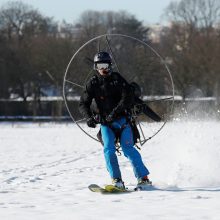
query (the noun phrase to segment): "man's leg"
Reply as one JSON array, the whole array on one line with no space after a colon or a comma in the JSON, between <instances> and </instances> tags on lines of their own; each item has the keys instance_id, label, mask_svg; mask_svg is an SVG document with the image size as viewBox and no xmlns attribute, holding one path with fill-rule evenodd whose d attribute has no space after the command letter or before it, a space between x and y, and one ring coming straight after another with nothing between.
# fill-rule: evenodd
<instances>
[{"instance_id":1,"label":"man's leg","mask_svg":"<svg viewBox=\"0 0 220 220\"><path fill-rule=\"evenodd\" d=\"M106 164L107 169L112 179L121 179L121 174L116 153L115 142L114 144L115 135L112 130L112 129L107 126L103 125L101 125L101 130L102 138L104 145L104 153Z\"/></svg>"},{"instance_id":2,"label":"man's leg","mask_svg":"<svg viewBox=\"0 0 220 220\"><path fill-rule=\"evenodd\" d=\"M149 173L148 169L146 167L143 162L140 154L136 148L134 146L132 129L131 129L130 125L127 125L123 130L121 136L120 142L121 142L122 149L124 153L124 154L130 161L133 167L134 172L137 179L142 178L145 176L147 176Z\"/></svg>"}]
</instances>

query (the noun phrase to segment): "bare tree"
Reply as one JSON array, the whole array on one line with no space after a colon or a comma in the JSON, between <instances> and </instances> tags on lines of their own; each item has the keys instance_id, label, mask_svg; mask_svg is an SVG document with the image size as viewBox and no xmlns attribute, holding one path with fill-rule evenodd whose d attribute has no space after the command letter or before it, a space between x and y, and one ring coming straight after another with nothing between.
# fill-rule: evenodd
<instances>
[{"instance_id":1,"label":"bare tree","mask_svg":"<svg viewBox=\"0 0 220 220\"><path fill-rule=\"evenodd\" d=\"M175 76L179 91L185 96L187 92L187 88L192 85L202 90L204 95L213 95L214 93L213 89L218 77L219 61L215 58L219 57L219 44L218 25L220 22L220 2L217 0L182 0L179 2L173 2L166 8L166 14L172 24L170 29L167 32L163 38L163 47L172 61L171 67Z\"/></svg>"},{"instance_id":2,"label":"bare tree","mask_svg":"<svg viewBox=\"0 0 220 220\"><path fill-rule=\"evenodd\" d=\"M171 21L178 22L183 22L181 23L192 27L199 28L203 28L205 29L212 28L219 22L220 16L220 1L218 0L182 0L179 2L171 2L169 6L167 7L166 11L167 15Z\"/></svg>"},{"instance_id":3,"label":"bare tree","mask_svg":"<svg viewBox=\"0 0 220 220\"><path fill-rule=\"evenodd\" d=\"M39 89L39 78L36 72L36 67L34 64L33 59L36 59L37 55L32 53L34 45L34 43L39 42L39 39L43 39L47 37L56 37L56 30L57 32L56 24L50 18L44 17L36 10L30 6L21 2L9 2L1 7L0 12L0 33L3 40L4 40L6 51L1 57L2 61L2 65L4 68L4 72L1 72L1 76L3 73L5 81L9 81L8 90L10 89L10 93L17 94L22 97L24 102L24 106L27 106L26 100L28 96L32 95L36 98L40 96ZM26 111L24 108L24 112Z\"/></svg>"},{"instance_id":4,"label":"bare tree","mask_svg":"<svg viewBox=\"0 0 220 220\"><path fill-rule=\"evenodd\" d=\"M9 40L16 37L19 41L20 40L25 36L25 34L29 36L31 35L35 35L35 36L40 33L47 32L48 30L48 24L50 21L50 19L42 16L37 10L33 9L30 5L17 1L14 2L9 2L2 6L0 10L0 25L1 33L5 35Z\"/></svg>"},{"instance_id":5,"label":"bare tree","mask_svg":"<svg viewBox=\"0 0 220 220\"><path fill-rule=\"evenodd\" d=\"M136 19L134 15L130 14L125 11L116 12L110 11L98 12L100 11L86 11L81 14L81 16L79 20L79 24L81 28L81 33L89 39L95 36L97 36L101 34L112 33L119 33L128 34L137 37L141 39L145 36L148 29L145 28L142 23Z\"/></svg>"}]
</instances>

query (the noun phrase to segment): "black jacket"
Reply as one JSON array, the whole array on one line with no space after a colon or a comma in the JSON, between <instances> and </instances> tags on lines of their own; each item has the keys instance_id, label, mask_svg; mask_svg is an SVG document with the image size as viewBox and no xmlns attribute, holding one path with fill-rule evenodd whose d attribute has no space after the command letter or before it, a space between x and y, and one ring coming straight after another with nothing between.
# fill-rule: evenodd
<instances>
[{"instance_id":1,"label":"black jacket","mask_svg":"<svg viewBox=\"0 0 220 220\"><path fill-rule=\"evenodd\" d=\"M93 99L97 106L98 112L101 117L104 118L114 111L115 115L119 117L126 114L126 110L129 110L132 105L134 100L134 96L127 81L117 72L112 72L110 76L104 77L98 74L94 75L87 83L82 95L80 99L79 108L80 113L86 118L92 117L92 113L91 106Z\"/></svg>"}]
</instances>

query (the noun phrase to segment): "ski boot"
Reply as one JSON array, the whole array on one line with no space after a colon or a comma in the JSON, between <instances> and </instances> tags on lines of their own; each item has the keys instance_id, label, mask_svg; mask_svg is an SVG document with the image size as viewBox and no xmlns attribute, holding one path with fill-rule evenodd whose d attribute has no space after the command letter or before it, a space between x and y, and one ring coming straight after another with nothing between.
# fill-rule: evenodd
<instances>
[{"instance_id":1,"label":"ski boot","mask_svg":"<svg viewBox=\"0 0 220 220\"><path fill-rule=\"evenodd\" d=\"M124 182L119 178L114 178L116 179L112 179L112 185L120 189L123 189L124 191L125 187Z\"/></svg>"},{"instance_id":2,"label":"ski boot","mask_svg":"<svg viewBox=\"0 0 220 220\"><path fill-rule=\"evenodd\" d=\"M144 176L143 178L138 179L138 183L135 189L135 191L142 190L148 190L152 185L152 181L149 180L148 176Z\"/></svg>"}]
</instances>

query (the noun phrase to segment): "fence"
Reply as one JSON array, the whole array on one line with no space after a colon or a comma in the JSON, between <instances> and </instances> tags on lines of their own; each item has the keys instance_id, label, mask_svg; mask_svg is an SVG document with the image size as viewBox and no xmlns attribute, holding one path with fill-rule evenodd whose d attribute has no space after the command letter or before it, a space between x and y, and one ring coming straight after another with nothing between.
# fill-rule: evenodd
<instances>
[{"instance_id":1,"label":"fence","mask_svg":"<svg viewBox=\"0 0 220 220\"><path fill-rule=\"evenodd\" d=\"M40 121L62 121L71 120L71 119L65 105L62 97L43 97L37 102L28 98L26 102L20 99L14 100L0 99L0 121L22 120L29 121L33 120ZM174 117L185 115L197 116L198 117L202 116L203 118L206 114L207 117L211 116L220 118L220 103L218 99L214 97L185 98L184 100L181 96L175 96L174 100ZM79 115L78 108L79 98L75 97L70 103L73 114L78 118L82 117ZM144 96L143 100L150 103L152 100L159 99L164 99L164 97L150 97ZM159 104L160 108L156 106L157 112L162 112L164 107L164 106ZM167 100L170 104L172 100Z\"/></svg>"}]
</instances>

